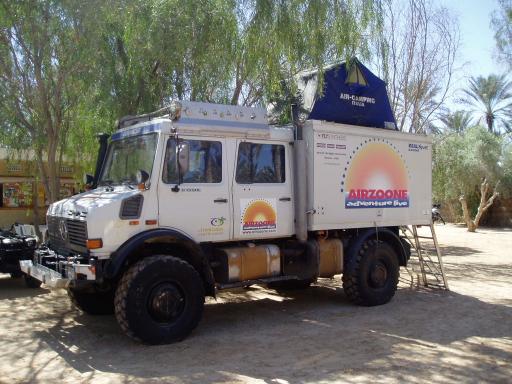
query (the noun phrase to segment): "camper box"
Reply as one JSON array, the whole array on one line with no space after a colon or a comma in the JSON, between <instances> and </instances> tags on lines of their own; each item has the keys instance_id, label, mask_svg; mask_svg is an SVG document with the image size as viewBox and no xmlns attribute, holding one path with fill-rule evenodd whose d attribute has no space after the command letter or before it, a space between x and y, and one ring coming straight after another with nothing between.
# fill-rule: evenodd
<instances>
[{"instance_id":1,"label":"camper box","mask_svg":"<svg viewBox=\"0 0 512 384\"><path fill-rule=\"evenodd\" d=\"M308 120L304 127L304 138L307 143L308 206L311 210L308 216L308 229L311 231L341 228L355 228L429 224L431 212L431 137L404 133L392 130L371 128L313 120Z\"/></svg>"}]
</instances>

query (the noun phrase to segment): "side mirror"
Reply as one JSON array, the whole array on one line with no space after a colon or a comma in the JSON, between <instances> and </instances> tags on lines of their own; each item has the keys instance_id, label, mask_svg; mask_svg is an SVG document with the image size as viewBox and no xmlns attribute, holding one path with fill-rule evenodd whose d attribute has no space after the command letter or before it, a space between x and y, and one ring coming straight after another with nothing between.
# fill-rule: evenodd
<instances>
[{"instance_id":1,"label":"side mirror","mask_svg":"<svg viewBox=\"0 0 512 384\"><path fill-rule=\"evenodd\" d=\"M136 177L136 181L138 185L145 184L145 183L149 178L149 174L145 171L141 169L137 171Z\"/></svg>"},{"instance_id":2,"label":"side mirror","mask_svg":"<svg viewBox=\"0 0 512 384\"><path fill-rule=\"evenodd\" d=\"M179 172L180 175L184 175L189 169L190 148L188 143L183 142L179 144L178 160Z\"/></svg>"},{"instance_id":3,"label":"side mirror","mask_svg":"<svg viewBox=\"0 0 512 384\"><path fill-rule=\"evenodd\" d=\"M83 182L86 190L92 188L94 181L94 176L93 176L89 174L85 174L83 178Z\"/></svg>"}]
</instances>

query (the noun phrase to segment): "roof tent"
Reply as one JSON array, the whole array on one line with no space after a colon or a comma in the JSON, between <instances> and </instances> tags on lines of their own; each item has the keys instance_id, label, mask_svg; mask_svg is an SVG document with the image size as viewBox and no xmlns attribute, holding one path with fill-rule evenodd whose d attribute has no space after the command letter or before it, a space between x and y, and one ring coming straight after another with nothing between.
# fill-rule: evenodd
<instances>
[{"instance_id":1,"label":"roof tent","mask_svg":"<svg viewBox=\"0 0 512 384\"><path fill-rule=\"evenodd\" d=\"M329 67L324 70L323 96L318 89L320 84L318 71L301 72L296 77L299 94L302 104L302 112L307 115L306 119L319 120L361 126L383 128L396 130L396 124L387 94L385 82L379 78L357 60L352 59L347 69L347 63L337 64Z\"/></svg>"}]
</instances>

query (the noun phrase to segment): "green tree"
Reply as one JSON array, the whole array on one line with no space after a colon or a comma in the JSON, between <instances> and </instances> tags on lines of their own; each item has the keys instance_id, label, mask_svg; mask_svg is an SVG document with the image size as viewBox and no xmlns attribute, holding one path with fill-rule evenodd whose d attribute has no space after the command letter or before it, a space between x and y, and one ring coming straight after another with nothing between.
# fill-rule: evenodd
<instances>
[{"instance_id":1,"label":"green tree","mask_svg":"<svg viewBox=\"0 0 512 384\"><path fill-rule=\"evenodd\" d=\"M98 75L96 88L102 102L94 104L108 112L114 110L116 116L142 113L157 109L173 98L247 105L263 104L282 92L281 86L283 79L290 79L299 70L310 67L322 68L325 63L347 58L357 53L366 54L372 34L377 28L376 2L363 0L354 1L312 0L287 0L276 2L265 0L207 0L203 1L151 0L143 2L136 0L124 0L121 7L119 1L109 0L98 11L101 20L99 49L94 58Z\"/></svg>"},{"instance_id":2,"label":"green tree","mask_svg":"<svg viewBox=\"0 0 512 384\"><path fill-rule=\"evenodd\" d=\"M472 111L482 119L486 125L489 132L498 134L502 131L511 132L512 128L508 120L512 109L512 82L508 81L505 74L501 75L496 75L492 74L487 77L478 76L470 78L468 89L463 90L463 93L466 98L461 101L472 107Z\"/></svg>"},{"instance_id":3,"label":"green tree","mask_svg":"<svg viewBox=\"0 0 512 384\"><path fill-rule=\"evenodd\" d=\"M502 138L492 134L482 127L472 127L463 135L443 135L437 138L434 146L433 187L433 193L435 201L443 201L454 206L459 204L466 222L470 231L475 231L482 216L492 204L498 194L496 189L505 172L503 164ZM494 184L494 189L490 195L491 189Z\"/></svg>"},{"instance_id":4,"label":"green tree","mask_svg":"<svg viewBox=\"0 0 512 384\"><path fill-rule=\"evenodd\" d=\"M87 34L86 26L82 21L86 10L77 3L72 4L65 1L47 1L21 0L15 2L0 0L0 113L1 123L4 128L1 139L12 148L25 149L29 148L34 151L37 162L39 176L44 185L47 198L51 202L58 200L60 191L59 172L67 137L70 131L79 128L74 118L74 109L79 103L87 87L83 79L87 71L87 53L84 42Z\"/></svg>"},{"instance_id":5,"label":"green tree","mask_svg":"<svg viewBox=\"0 0 512 384\"><path fill-rule=\"evenodd\" d=\"M447 111L443 113L439 116L439 120L442 125L442 131L445 133L450 133L463 134L472 124L473 119L469 111L458 110L454 112Z\"/></svg>"}]
</instances>

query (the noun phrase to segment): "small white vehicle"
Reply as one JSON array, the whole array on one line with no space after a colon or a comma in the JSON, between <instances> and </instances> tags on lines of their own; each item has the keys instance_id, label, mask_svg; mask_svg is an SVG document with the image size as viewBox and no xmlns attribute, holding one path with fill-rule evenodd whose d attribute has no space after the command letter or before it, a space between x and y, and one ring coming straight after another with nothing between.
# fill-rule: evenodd
<instances>
[{"instance_id":1,"label":"small white vehicle","mask_svg":"<svg viewBox=\"0 0 512 384\"><path fill-rule=\"evenodd\" d=\"M74 303L85 312L92 314L114 313L125 334L149 344L167 343L183 339L196 327L201 318L205 296L215 296L216 291L255 284L266 284L279 289L307 287L319 278L330 278L341 273L345 294L354 303L367 306L384 304L392 298L397 288L400 266L405 266L411 253L408 244L399 236L399 225L429 224L431 219L431 140L428 136L412 135L390 130L308 120L301 128L270 126L264 109L191 102L177 102L153 114L122 119L117 132L112 136L107 153L99 156L101 166L94 189L50 205L47 215L49 250L36 252L34 261L21 261L22 271L54 287L66 287Z\"/></svg>"}]
</instances>

